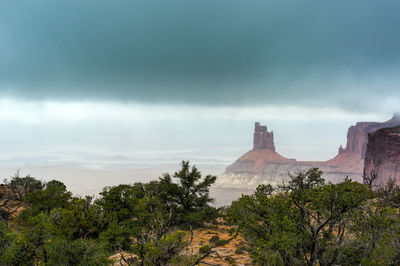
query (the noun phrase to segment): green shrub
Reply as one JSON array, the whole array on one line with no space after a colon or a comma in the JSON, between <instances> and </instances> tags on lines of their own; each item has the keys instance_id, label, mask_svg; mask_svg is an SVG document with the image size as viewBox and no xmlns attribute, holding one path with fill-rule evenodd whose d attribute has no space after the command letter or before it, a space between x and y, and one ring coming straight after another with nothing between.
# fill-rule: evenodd
<instances>
[{"instance_id":1,"label":"green shrub","mask_svg":"<svg viewBox=\"0 0 400 266\"><path fill-rule=\"evenodd\" d=\"M233 265L237 265L236 260L230 256L226 256L228 257L225 257L225 262L226 260L229 264Z\"/></svg>"},{"instance_id":2,"label":"green shrub","mask_svg":"<svg viewBox=\"0 0 400 266\"><path fill-rule=\"evenodd\" d=\"M219 236L217 235L215 235L211 237L209 241L210 243L214 243L220 240Z\"/></svg>"},{"instance_id":3,"label":"green shrub","mask_svg":"<svg viewBox=\"0 0 400 266\"><path fill-rule=\"evenodd\" d=\"M221 240L217 240L215 243L216 248L217 247L219 246L223 246L229 243L230 241L230 239L219 239Z\"/></svg>"},{"instance_id":4,"label":"green shrub","mask_svg":"<svg viewBox=\"0 0 400 266\"><path fill-rule=\"evenodd\" d=\"M207 254L211 249L212 248L208 245L202 245L199 249L199 253L202 254Z\"/></svg>"}]
</instances>

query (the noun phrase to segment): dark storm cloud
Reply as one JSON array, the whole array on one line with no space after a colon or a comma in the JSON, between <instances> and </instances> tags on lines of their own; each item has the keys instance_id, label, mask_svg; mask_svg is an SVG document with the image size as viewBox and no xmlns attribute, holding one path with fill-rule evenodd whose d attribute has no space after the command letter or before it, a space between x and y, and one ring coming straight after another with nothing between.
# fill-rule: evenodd
<instances>
[{"instance_id":1,"label":"dark storm cloud","mask_svg":"<svg viewBox=\"0 0 400 266\"><path fill-rule=\"evenodd\" d=\"M343 105L347 108L359 108L349 97L364 97L377 94L388 97L396 94L400 63L400 2L383 0L335 1L175 1L13 1L0 2L0 96L21 97L39 99L75 99L95 100L99 99L207 104L292 103L317 100L326 104Z\"/></svg>"}]
</instances>

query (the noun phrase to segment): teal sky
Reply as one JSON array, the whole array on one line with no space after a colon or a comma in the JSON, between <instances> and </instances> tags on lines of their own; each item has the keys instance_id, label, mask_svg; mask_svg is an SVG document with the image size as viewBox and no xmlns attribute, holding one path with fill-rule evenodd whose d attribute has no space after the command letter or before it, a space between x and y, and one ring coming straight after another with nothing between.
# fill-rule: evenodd
<instances>
[{"instance_id":1,"label":"teal sky","mask_svg":"<svg viewBox=\"0 0 400 266\"><path fill-rule=\"evenodd\" d=\"M204 0L200 1L95 1L7 0L0 3L0 146L4 152L0 159L1 164L48 164L85 162L89 165L104 166L105 162L117 161L113 166L180 160L186 158L227 164L251 147L252 126L256 119L276 132L277 149L286 156L312 160L327 159L335 154L339 145L345 143L347 127L359 120L386 120L400 107L400 2L395 0L269 1Z\"/></svg>"}]
</instances>

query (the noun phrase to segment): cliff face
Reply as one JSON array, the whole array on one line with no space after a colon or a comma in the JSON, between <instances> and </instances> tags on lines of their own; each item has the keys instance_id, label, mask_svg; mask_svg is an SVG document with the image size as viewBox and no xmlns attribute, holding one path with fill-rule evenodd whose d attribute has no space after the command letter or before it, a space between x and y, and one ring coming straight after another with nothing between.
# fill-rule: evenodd
<instances>
[{"instance_id":1,"label":"cliff face","mask_svg":"<svg viewBox=\"0 0 400 266\"><path fill-rule=\"evenodd\" d=\"M346 148L338 153L348 152L361 154L360 155L363 159L366 153L368 138L368 133L370 133L386 127L392 127L400 125L400 113L395 113L392 119L382 123L376 122L358 122L355 126L351 126L348 131L347 138L347 143Z\"/></svg>"},{"instance_id":2,"label":"cliff face","mask_svg":"<svg viewBox=\"0 0 400 266\"><path fill-rule=\"evenodd\" d=\"M400 185L400 127L392 127L390 128L385 128L369 134L364 167L364 176L369 177L376 174L376 178L372 184L378 186L385 185L391 178L398 185Z\"/></svg>"},{"instance_id":3,"label":"cliff face","mask_svg":"<svg viewBox=\"0 0 400 266\"><path fill-rule=\"evenodd\" d=\"M327 161L317 161L313 162L307 161L298 161L286 158L275 151L274 138L273 132L268 132L267 127L256 123L255 127L253 143L253 149L242 156L231 165L227 167L225 171L218 179L219 183L229 185L254 187L262 183L266 183L273 184L280 183L288 178L288 173L303 169L308 169L314 167L318 167L324 172L324 176L328 181L335 182L342 179L347 176L357 181L362 182L363 171L364 167L364 159L367 148L368 133L387 127L400 126L400 114L395 114L392 119L385 122L359 122L349 128L347 136L347 141L346 148L340 147L338 155Z\"/></svg>"}]
</instances>

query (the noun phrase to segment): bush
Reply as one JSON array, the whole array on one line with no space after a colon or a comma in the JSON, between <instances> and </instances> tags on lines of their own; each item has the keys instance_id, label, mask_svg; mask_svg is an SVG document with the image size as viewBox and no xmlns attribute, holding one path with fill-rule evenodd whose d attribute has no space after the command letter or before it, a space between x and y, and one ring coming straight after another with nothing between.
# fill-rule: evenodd
<instances>
[{"instance_id":1,"label":"bush","mask_svg":"<svg viewBox=\"0 0 400 266\"><path fill-rule=\"evenodd\" d=\"M72 241L68 241L64 239L58 238L54 238L46 244L46 249L48 253L49 259L44 265L88 265L106 265L112 262L108 259L109 255L104 249L103 245L99 243L94 240L88 240L80 239Z\"/></svg>"},{"instance_id":2,"label":"bush","mask_svg":"<svg viewBox=\"0 0 400 266\"><path fill-rule=\"evenodd\" d=\"M236 248L235 253L238 254L244 254L245 251L247 251L247 249L244 245L240 245Z\"/></svg>"},{"instance_id":3,"label":"bush","mask_svg":"<svg viewBox=\"0 0 400 266\"><path fill-rule=\"evenodd\" d=\"M225 262L226 260L229 264L233 265L237 265L236 260L230 256L228 256L225 258Z\"/></svg>"},{"instance_id":4,"label":"bush","mask_svg":"<svg viewBox=\"0 0 400 266\"><path fill-rule=\"evenodd\" d=\"M219 236L217 235L215 235L211 237L209 241L210 243L214 243L220 240Z\"/></svg>"},{"instance_id":5,"label":"bush","mask_svg":"<svg viewBox=\"0 0 400 266\"><path fill-rule=\"evenodd\" d=\"M202 254L207 254L209 251L210 253L211 247L208 245L202 245L199 249L199 253Z\"/></svg>"},{"instance_id":6,"label":"bush","mask_svg":"<svg viewBox=\"0 0 400 266\"><path fill-rule=\"evenodd\" d=\"M6 251L13 241L13 239L16 237L10 231L7 227L7 226L4 222L0 220L0 261L4 252Z\"/></svg>"},{"instance_id":7,"label":"bush","mask_svg":"<svg viewBox=\"0 0 400 266\"><path fill-rule=\"evenodd\" d=\"M216 176L202 176L195 166L190 167L189 162L182 161L181 169L172 176L166 174L158 180L147 183L125 184L104 188L99 199L93 202L91 197L80 198L72 196L63 183L55 180L45 184L32 178L14 178L9 184L19 188L24 188L25 195L19 199L21 204L23 199L24 209L18 217L16 226L12 234L5 224L0 223L0 265L106 265L110 263L108 257L114 253L131 254L139 265L197 264L211 253L211 247L205 244L200 248L201 256L196 255L190 256L182 255L182 251L186 249L190 243L186 240L187 229L203 226L208 222L214 222L218 214L218 210L210 205L213 200L209 195L209 188L216 181ZM1 207L0 218L8 217L10 213L5 213ZM3 192L0 196L0 201L6 196Z\"/></svg>"},{"instance_id":8,"label":"bush","mask_svg":"<svg viewBox=\"0 0 400 266\"><path fill-rule=\"evenodd\" d=\"M226 211L227 219L234 224L244 237L249 245L248 250L255 264L264 265L389 265L399 265L400 235L400 220L397 209L392 208L396 203L400 190L390 188L388 193L380 193L385 196L380 200L367 186L346 178L342 182L334 184L326 184L321 176L322 172L314 168L290 176L289 182L275 188L268 186L259 186L253 195L245 195L233 203ZM236 252L243 252L242 248L237 248Z\"/></svg>"},{"instance_id":9,"label":"bush","mask_svg":"<svg viewBox=\"0 0 400 266\"><path fill-rule=\"evenodd\" d=\"M215 243L216 248L217 247L219 246L223 246L227 244L232 240L229 239L219 239L221 240L217 240Z\"/></svg>"}]
</instances>

